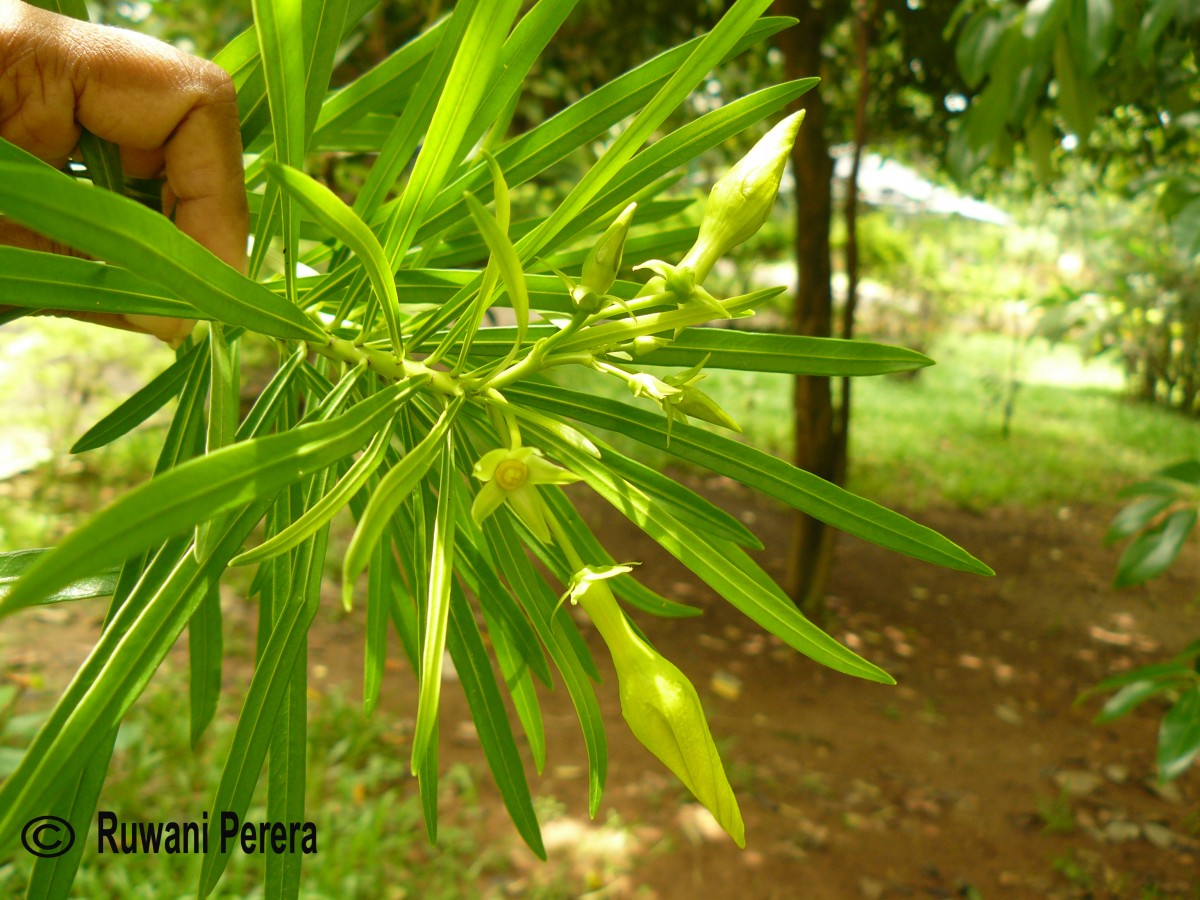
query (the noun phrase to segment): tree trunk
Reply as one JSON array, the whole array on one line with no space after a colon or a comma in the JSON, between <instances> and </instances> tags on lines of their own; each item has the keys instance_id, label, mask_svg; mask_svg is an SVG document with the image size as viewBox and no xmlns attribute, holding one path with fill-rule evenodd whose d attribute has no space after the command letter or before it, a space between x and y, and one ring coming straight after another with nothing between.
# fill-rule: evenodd
<instances>
[{"instance_id":1,"label":"tree trunk","mask_svg":"<svg viewBox=\"0 0 1200 900\"><path fill-rule=\"evenodd\" d=\"M832 335L832 302L830 240L833 164L829 155L826 131L827 108L819 87L802 96L799 106L807 111L792 156L795 179L796 253L799 286L793 310L792 329L795 334L823 337ZM795 444L794 464L831 481L836 477L837 446L830 378L797 376L794 387ZM795 601L806 614L819 618L823 615L825 585L832 548L832 532L823 523L806 515L797 514L788 577ZM827 7L816 7L808 0L777 0L776 11L799 19L799 24L779 34L788 79L821 74L821 46L830 12Z\"/></svg>"}]
</instances>

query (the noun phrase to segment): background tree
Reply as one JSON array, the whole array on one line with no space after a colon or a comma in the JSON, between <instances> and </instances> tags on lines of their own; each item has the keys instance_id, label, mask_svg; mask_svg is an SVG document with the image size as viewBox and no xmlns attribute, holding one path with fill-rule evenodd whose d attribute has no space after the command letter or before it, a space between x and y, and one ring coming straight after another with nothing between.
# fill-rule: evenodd
<instances>
[{"instance_id":1,"label":"background tree","mask_svg":"<svg viewBox=\"0 0 1200 900\"><path fill-rule=\"evenodd\" d=\"M911 153L938 156L943 148L944 128L949 118L945 99L961 92L964 86L954 66L949 45L940 37L954 14L954 3L943 0L917 4L888 0L869 0L855 5L844 0L777 0L774 11L797 18L800 24L781 33L776 40L784 55L787 78L815 71L823 78L819 88L800 99L808 114L794 150L797 290L791 325L796 334L827 337L835 335L831 234L834 218L833 163L831 147L854 139L855 121L863 138L866 122L875 141L904 143ZM836 407L829 377L798 377L794 386L795 465L840 484L845 481L849 432L849 387L845 387ZM833 533L818 519L798 515L788 577L798 603L809 615L820 615L833 543ZM846 275L852 285L856 277L854 225L848 226ZM848 295L838 333L845 338L853 335L854 304Z\"/></svg>"}]
</instances>

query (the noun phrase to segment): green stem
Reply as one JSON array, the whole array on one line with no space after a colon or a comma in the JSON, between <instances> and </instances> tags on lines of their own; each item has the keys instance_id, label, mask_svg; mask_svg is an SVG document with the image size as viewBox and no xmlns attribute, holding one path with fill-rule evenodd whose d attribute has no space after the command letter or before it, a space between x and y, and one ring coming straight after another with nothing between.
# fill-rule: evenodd
<instances>
[{"instance_id":1,"label":"green stem","mask_svg":"<svg viewBox=\"0 0 1200 900\"><path fill-rule=\"evenodd\" d=\"M614 657L624 648L635 645L639 642L609 588L601 581L594 581L577 601L592 620ZM586 566L577 552L564 528L552 511L547 506L544 510L544 516L553 537L563 552L573 570L579 572Z\"/></svg>"},{"instance_id":2,"label":"green stem","mask_svg":"<svg viewBox=\"0 0 1200 900\"><path fill-rule=\"evenodd\" d=\"M555 346L577 333L591 317L587 313L577 312L566 326L558 332L535 343L528 354L521 360L509 366L507 357L502 364L505 368L484 382L484 387L500 389L546 366L546 358Z\"/></svg>"},{"instance_id":3,"label":"green stem","mask_svg":"<svg viewBox=\"0 0 1200 900\"><path fill-rule=\"evenodd\" d=\"M432 388L445 396L454 397L463 394L463 387L459 380L442 371L431 368L420 362L406 359L399 362L389 353L355 345L350 341L332 337L327 343L308 342L309 349L328 358L355 365L365 361L367 366L385 377L395 380L429 374Z\"/></svg>"}]
</instances>

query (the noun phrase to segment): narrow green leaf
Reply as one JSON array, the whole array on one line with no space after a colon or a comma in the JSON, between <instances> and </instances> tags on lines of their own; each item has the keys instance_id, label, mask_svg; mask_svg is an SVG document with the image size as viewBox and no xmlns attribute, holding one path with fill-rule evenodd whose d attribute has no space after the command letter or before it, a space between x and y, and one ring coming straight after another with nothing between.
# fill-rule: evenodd
<instances>
[{"instance_id":1,"label":"narrow green leaf","mask_svg":"<svg viewBox=\"0 0 1200 900\"><path fill-rule=\"evenodd\" d=\"M1096 724L1103 724L1113 721L1126 715L1146 700L1169 689L1172 685L1168 682L1149 680L1142 680L1124 686L1106 701L1101 711L1092 722Z\"/></svg>"},{"instance_id":2,"label":"narrow green leaf","mask_svg":"<svg viewBox=\"0 0 1200 900\"><path fill-rule=\"evenodd\" d=\"M671 514L694 530L757 550L763 549L762 542L733 516L666 475L619 453L601 441L602 463L653 499L666 505Z\"/></svg>"},{"instance_id":3,"label":"narrow green leaf","mask_svg":"<svg viewBox=\"0 0 1200 900\"><path fill-rule=\"evenodd\" d=\"M503 508L485 521L485 530L497 560L507 579L522 600L538 633L560 672L579 718L589 761L589 815L594 818L600 807L607 771L607 747L603 719L591 685L581 660L580 653L589 654L584 644L581 651L571 640L571 635L578 637L578 631L566 612L560 608L556 614L557 599L531 565L515 532L512 519Z\"/></svg>"},{"instance_id":4,"label":"narrow green leaf","mask_svg":"<svg viewBox=\"0 0 1200 900\"><path fill-rule=\"evenodd\" d=\"M321 328L291 304L231 268L160 215L127 198L75 182L72 178L40 166L36 167L0 162L0 212L38 232L102 260L121 265L170 290L174 296L184 297L206 316L276 337L325 341L327 336Z\"/></svg>"},{"instance_id":5,"label":"narrow green leaf","mask_svg":"<svg viewBox=\"0 0 1200 900\"><path fill-rule=\"evenodd\" d=\"M189 715L191 745L194 751L215 713L219 700L222 675L223 643L219 585L213 584L207 590L188 623L189 695Z\"/></svg>"},{"instance_id":6,"label":"narrow green leaf","mask_svg":"<svg viewBox=\"0 0 1200 900\"><path fill-rule=\"evenodd\" d=\"M124 401L85 432L70 449L71 454L81 453L107 445L135 428L159 410L178 394L182 388L193 361L198 353L199 347L193 347L170 366Z\"/></svg>"},{"instance_id":7,"label":"narrow green leaf","mask_svg":"<svg viewBox=\"0 0 1200 900\"><path fill-rule=\"evenodd\" d=\"M1118 562L1115 586L1125 587L1141 583L1161 575L1177 558L1185 541L1195 525L1198 517L1198 510L1193 507L1175 511L1165 518L1163 522L1137 536L1126 549Z\"/></svg>"},{"instance_id":8,"label":"narrow green leaf","mask_svg":"<svg viewBox=\"0 0 1200 900\"><path fill-rule=\"evenodd\" d=\"M291 595L276 615L270 636L258 661L245 698L225 765L211 804L210 809L233 812L244 819L282 711L292 691L294 670L306 644L308 631L319 607L321 575L326 548L326 533L321 531L304 545L299 555ZM201 900L213 890L227 863L231 847L223 849L218 842L210 845L202 863L198 893Z\"/></svg>"},{"instance_id":9,"label":"narrow green leaf","mask_svg":"<svg viewBox=\"0 0 1200 900\"><path fill-rule=\"evenodd\" d=\"M990 568L935 531L754 448L698 427L675 423L668 441L664 418L620 402L553 387L524 383L506 389L511 398L553 415L564 416L619 433L757 489L832 526L897 552L950 568L982 574L993 574Z\"/></svg>"},{"instance_id":10,"label":"narrow green leaf","mask_svg":"<svg viewBox=\"0 0 1200 900\"><path fill-rule=\"evenodd\" d=\"M820 663L843 673L887 684L896 683L887 673L843 646L804 617L791 599L734 544L692 531L644 493L612 473L602 464L564 445L557 445L554 451L561 461L628 518L744 614L800 652ZM542 434L543 439L553 442L552 436Z\"/></svg>"},{"instance_id":11,"label":"narrow green leaf","mask_svg":"<svg viewBox=\"0 0 1200 900\"><path fill-rule=\"evenodd\" d=\"M268 756L267 820L273 822L304 822L307 767L308 656L306 641L297 641L296 659L292 664L289 682L272 730ZM304 856L302 838L293 849L291 845L281 853L266 853L263 896L268 900L297 900L301 883L301 869Z\"/></svg>"},{"instance_id":12,"label":"narrow green leaf","mask_svg":"<svg viewBox=\"0 0 1200 900\"><path fill-rule=\"evenodd\" d=\"M42 603L52 603L88 599L112 595L116 587L119 569L116 565L97 573L73 580L46 597ZM4 597L26 569L43 556L53 552L53 548L42 548L0 553L0 600Z\"/></svg>"},{"instance_id":13,"label":"narrow green leaf","mask_svg":"<svg viewBox=\"0 0 1200 900\"><path fill-rule=\"evenodd\" d=\"M392 53L377 65L350 83L329 95L323 102L313 139L313 144L320 144L369 113L392 112L402 107L410 96L429 57L433 52L448 21L447 15ZM347 19L347 26L354 17L352 13Z\"/></svg>"},{"instance_id":14,"label":"narrow green leaf","mask_svg":"<svg viewBox=\"0 0 1200 900\"><path fill-rule=\"evenodd\" d=\"M527 846L543 861L546 855L529 787L508 718L506 707L500 694L482 637L466 599L456 585L450 585L448 631L445 638L481 744L505 806ZM448 459L443 461L444 473L451 470Z\"/></svg>"},{"instance_id":15,"label":"narrow green leaf","mask_svg":"<svg viewBox=\"0 0 1200 900\"><path fill-rule=\"evenodd\" d=\"M517 347L523 342L529 321L529 302L525 287L524 276L520 260L507 236L497 223L474 197L467 195L465 199L473 219L487 243L493 259L497 264L509 296L517 320L516 343Z\"/></svg>"},{"instance_id":16,"label":"narrow green leaf","mask_svg":"<svg viewBox=\"0 0 1200 900\"><path fill-rule=\"evenodd\" d=\"M436 844L438 832L438 748L439 724L435 721L433 727L434 731L427 751L421 760L421 769L417 775L421 802L427 837L431 844Z\"/></svg>"},{"instance_id":17,"label":"narrow green leaf","mask_svg":"<svg viewBox=\"0 0 1200 900\"><path fill-rule=\"evenodd\" d=\"M15 843L22 823L43 811L54 794L88 762L88 750L116 730L122 718L182 632L209 585L217 581L228 560L266 510L267 501L258 501L231 522L225 537L203 565L197 563L182 540L169 541L126 602L121 607L77 673L12 776L0 784L0 855L7 856ZM119 645L123 652L115 656Z\"/></svg>"},{"instance_id":18,"label":"narrow green leaf","mask_svg":"<svg viewBox=\"0 0 1200 900\"><path fill-rule=\"evenodd\" d=\"M258 436L268 430L274 423L283 403L290 394L298 372L306 359L308 350L306 345L300 344L291 356L282 361L266 387L259 394L234 436L235 442Z\"/></svg>"},{"instance_id":19,"label":"narrow green leaf","mask_svg":"<svg viewBox=\"0 0 1200 900\"><path fill-rule=\"evenodd\" d=\"M394 353L401 357L403 350L396 285L382 247L373 233L356 213L327 188L297 169L271 164L267 169L290 196L297 200L342 242L356 253L366 268L377 296L382 303Z\"/></svg>"},{"instance_id":20,"label":"narrow green leaf","mask_svg":"<svg viewBox=\"0 0 1200 900\"><path fill-rule=\"evenodd\" d=\"M543 719L529 666L510 643L511 637L504 627L490 618L487 607L481 604L490 639L508 691L529 744L536 771L541 775L545 766L546 742Z\"/></svg>"},{"instance_id":21,"label":"narrow green leaf","mask_svg":"<svg viewBox=\"0 0 1200 900\"><path fill-rule=\"evenodd\" d=\"M303 165L305 146L306 96L298 87L306 83L303 14L303 0L252 0L264 74L274 142L274 158L285 165L299 168ZM298 254L298 218L292 205L285 200L282 207L285 265L284 269L288 301L295 303L295 262Z\"/></svg>"},{"instance_id":22,"label":"narrow green leaf","mask_svg":"<svg viewBox=\"0 0 1200 900\"><path fill-rule=\"evenodd\" d=\"M373 548L369 571L366 634L364 658L363 702L365 715L371 715L378 701L386 660L390 597L390 588L386 580L387 558L391 552L390 542L382 540Z\"/></svg>"},{"instance_id":23,"label":"narrow green leaf","mask_svg":"<svg viewBox=\"0 0 1200 900\"><path fill-rule=\"evenodd\" d=\"M491 142L494 131L489 131L497 121L503 119L506 109L518 101L522 83L560 26L577 4L579 0L539 0L518 22L505 42L495 77L489 82L487 92L460 143L460 149L472 148L487 131Z\"/></svg>"},{"instance_id":24,"label":"narrow green leaf","mask_svg":"<svg viewBox=\"0 0 1200 900\"><path fill-rule=\"evenodd\" d=\"M458 474L454 464L453 435L447 434L442 442L438 499L431 544L432 550L425 611L424 638L422 645L417 714L414 728L411 769L414 776L420 770L432 736L438 713L454 567L455 531L457 519L453 483Z\"/></svg>"},{"instance_id":25,"label":"narrow green leaf","mask_svg":"<svg viewBox=\"0 0 1200 900\"><path fill-rule=\"evenodd\" d=\"M709 357L706 368L797 374L834 377L873 375L909 371L933 364L933 360L918 352L904 348L862 341L710 328L691 327L686 329L671 343L638 358L638 364L689 367Z\"/></svg>"},{"instance_id":26,"label":"narrow green leaf","mask_svg":"<svg viewBox=\"0 0 1200 900\"><path fill-rule=\"evenodd\" d=\"M240 399L240 377L237 344L231 345L227 339L225 327L220 323L211 323L209 338L209 400L205 448L205 453L210 455L232 443L237 429ZM200 560L212 549L209 542L212 526L220 522L219 518L199 523L196 527L195 552Z\"/></svg>"},{"instance_id":27,"label":"narrow green leaf","mask_svg":"<svg viewBox=\"0 0 1200 900\"><path fill-rule=\"evenodd\" d=\"M305 74L305 124L303 145L306 150L327 92L344 31L354 27L370 4L359 3L354 10L346 0L303 0L302 20L303 38L302 43L305 49L305 61L302 67Z\"/></svg>"},{"instance_id":28,"label":"narrow green leaf","mask_svg":"<svg viewBox=\"0 0 1200 900\"><path fill-rule=\"evenodd\" d=\"M1104 537L1104 543L1109 544L1130 536L1146 527L1154 519L1176 501L1176 497L1171 494L1146 496L1123 508L1113 519Z\"/></svg>"},{"instance_id":29,"label":"narrow green leaf","mask_svg":"<svg viewBox=\"0 0 1200 900\"><path fill-rule=\"evenodd\" d=\"M114 730L97 743L94 750L88 755L86 764L75 778L72 785L43 814L58 814L69 821L77 836L86 834L94 818L97 805L108 771L118 731ZM87 843L78 839L66 854L56 857L44 857L36 859L24 900L55 900L69 896Z\"/></svg>"},{"instance_id":30,"label":"narrow green leaf","mask_svg":"<svg viewBox=\"0 0 1200 900\"><path fill-rule=\"evenodd\" d=\"M521 241L517 248L518 255L525 262L542 253L566 227L608 184L666 118L752 27L754 23L770 4L771 0L737 0L649 102L638 113L629 125L577 183L554 211L537 230Z\"/></svg>"},{"instance_id":31,"label":"narrow green leaf","mask_svg":"<svg viewBox=\"0 0 1200 900\"><path fill-rule=\"evenodd\" d=\"M13 247L0 246L0 298L5 304L34 309L50 309L89 312L112 312L188 318L201 318L199 311L189 304L177 299L156 285L124 269L100 262Z\"/></svg>"},{"instance_id":32,"label":"narrow green leaf","mask_svg":"<svg viewBox=\"0 0 1200 900\"><path fill-rule=\"evenodd\" d=\"M458 159L458 153L462 139L492 78L505 37L520 6L520 0L493 0L475 7L405 189L388 218L384 243L392 270L399 268L399 263L411 245L420 225L424 223L428 209Z\"/></svg>"},{"instance_id":33,"label":"narrow green leaf","mask_svg":"<svg viewBox=\"0 0 1200 900\"><path fill-rule=\"evenodd\" d=\"M439 40L412 94L383 143L354 202L355 213L368 219L382 203L404 169L430 125L437 103L478 0L469 0L454 5L445 28L439 29Z\"/></svg>"},{"instance_id":34,"label":"narrow green leaf","mask_svg":"<svg viewBox=\"0 0 1200 900\"><path fill-rule=\"evenodd\" d=\"M1117 33L1117 23L1113 0L1072 0L1067 26L1075 57L1079 62L1080 75L1087 77L1094 75L1107 59Z\"/></svg>"},{"instance_id":35,"label":"narrow green leaf","mask_svg":"<svg viewBox=\"0 0 1200 900\"><path fill-rule=\"evenodd\" d=\"M30 567L0 604L0 614L7 614L41 599L72 580L130 556L213 516L274 492L302 476L325 467L360 448L417 388L411 379L383 391L335 419L299 426L287 433L242 442L184 464L128 492L69 535L53 552Z\"/></svg>"},{"instance_id":36,"label":"narrow green leaf","mask_svg":"<svg viewBox=\"0 0 1200 900\"><path fill-rule=\"evenodd\" d=\"M350 607L355 581L366 566L374 547L379 541L387 524L400 504L408 497L429 468L442 441L462 404L462 398L457 398L444 411L436 424L420 442L410 448L406 454L382 479L372 494L344 556L342 569L343 585L343 605Z\"/></svg>"},{"instance_id":37,"label":"narrow green leaf","mask_svg":"<svg viewBox=\"0 0 1200 900\"><path fill-rule=\"evenodd\" d=\"M481 529L469 515L470 501L465 485L459 493L456 559L459 567L459 573L475 596L489 621L495 622L505 630L513 648L523 662L548 688L552 685L550 671L535 632L508 590L501 581L487 553L486 540Z\"/></svg>"},{"instance_id":38,"label":"narrow green leaf","mask_svg":"<svg viewBox=\"0 0 1200 900\"><path fill-rule=\"evenodd\" d=\"M230 566L239 566L259 562L273 557L296 546L329 521L362 486L383 460L391 435L391 427L387 426L379 431L365 450L330 491L310 506L303 515L273 537L230 561Z\"/></svg>"},{"instance_id":39,"label":"narrow green leaf","mask_svg":"<svg viewBox=\"0 0 1200 900\"><path fill-rule=\"evenodd\" d=\"M495 155L510 186L516 187L538 174L550 170L554 165L607 133L618 123L641 110L701 43L702 37L666 51L634 69L614 79L534 128L497 149ZM487 201L488 173L484 164L478 164L446 186L431 207L417 237L440 232L469 216L461 197L465 193L472 193L483 202ZM794 23L796 19L769 17L757 21L723 58L729 60L749 47L758 45L771 35ZM394 200L382 209L390 213L396 204Z\"/></svg>"},{"instance_id":40,"label":"narrow green leaf","mask_svg":"<svg viewBox=\"0 0 1200 900\"><path fill-rule=\"evenodd\" d=\"M1200 684L1186 691L1164 716L1160 725L1158 753L1157 758L1160 783L1171 781L1186 772L1200 753Z\"/></svg>"},{"instance_id":41,"label":"narrow green leaf","mask_svg":"<svg viewBox=\"0 0 1200 900\"><path fill-rule=\"evenodd\" d=\"M209 375L207 344L209 338L206 334L196 346L196 352L186 376L172 420L168 426L154 471L157 475L202 452L204 435L204 401Z\"/></svg>"}]
</instances>

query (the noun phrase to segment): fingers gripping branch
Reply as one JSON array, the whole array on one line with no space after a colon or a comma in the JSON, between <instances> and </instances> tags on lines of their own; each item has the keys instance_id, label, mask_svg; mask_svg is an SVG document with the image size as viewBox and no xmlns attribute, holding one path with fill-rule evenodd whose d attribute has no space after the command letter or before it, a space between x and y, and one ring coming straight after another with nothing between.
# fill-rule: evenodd
<instances>
[{"instance_id":1,"label":"fingers gripping branch","mask_svg":"<svg viewBox=\"0 0 1200 900\"><path fill-rule=\"evenodd\" d=\"M53 165L62 167L77 145L81 127L119 146L126 173L136 177L165 177L163 210L173 215L179 227L231 266L244 271L248 213L245 196L236 98L232 81L224 69L143 35L65 18L13 0L0 0L0 135ZM163 328L145 328L162 336Z\"/></svg>"}]
</instances>

